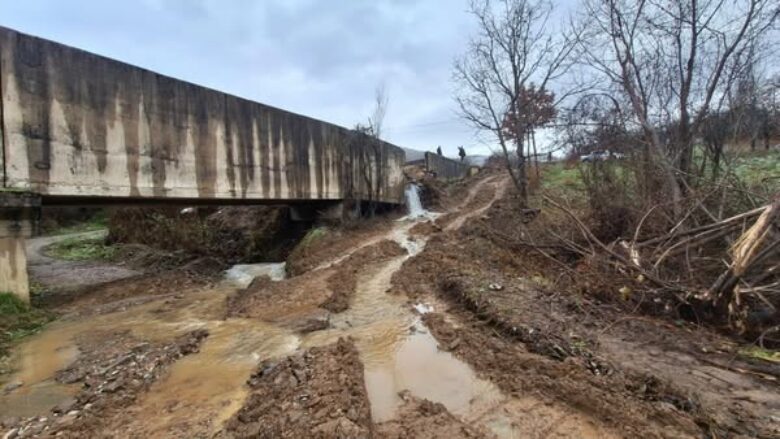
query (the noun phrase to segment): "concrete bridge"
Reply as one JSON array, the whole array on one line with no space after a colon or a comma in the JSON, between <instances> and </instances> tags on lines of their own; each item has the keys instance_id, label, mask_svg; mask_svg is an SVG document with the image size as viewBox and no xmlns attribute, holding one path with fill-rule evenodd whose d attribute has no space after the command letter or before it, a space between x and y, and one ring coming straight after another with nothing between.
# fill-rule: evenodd
<instances>
[{"instance_id":1,"label":"concrete bridge","mask_svg":"<svg viewBox=\"0 0 780 439\"><path fill-rule=\"evenodd\" d=\"M356 134L352 130L175 79L91 53L0 27L0 132L2 187L0 206L0 291L12 291L27 297L27 281L23 237L32 233L31 221L40 205L172 203L186 204L299 204L323 208L347 199L396 204L403 202L403 149Z\"/></svg>"}]
</instances>

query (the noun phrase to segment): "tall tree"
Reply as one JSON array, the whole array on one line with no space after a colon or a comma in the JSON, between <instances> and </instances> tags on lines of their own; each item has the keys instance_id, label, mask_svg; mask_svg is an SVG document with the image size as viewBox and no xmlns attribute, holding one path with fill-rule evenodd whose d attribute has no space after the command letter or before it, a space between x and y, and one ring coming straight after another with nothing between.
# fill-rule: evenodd
<instances>
[{"instance_id":1,"label":"tall tree","mask_svg":"<svg viewBox=\"0 0 780 439\"><path fill-rule=\"evenodd\" d=\"M519 121L529 117L529 108L521 101L531 82L538 84L537 90L547 90L549 83L563 75L568 69L568 57L574 46L567 35L551 31L550 17L554 7L548 0L473 0L470 5L470 12L477 21L479 30L470 42L467 52L455 62L454 79L460 87L456 97L461 115L479 131L490 133L498 143L506 159L507 169L520 193L522 204L527 205L528 195L524 148L528 125ZM517 167L512 166L512 148L515 152Z\"/></svg>"}]
</instances>

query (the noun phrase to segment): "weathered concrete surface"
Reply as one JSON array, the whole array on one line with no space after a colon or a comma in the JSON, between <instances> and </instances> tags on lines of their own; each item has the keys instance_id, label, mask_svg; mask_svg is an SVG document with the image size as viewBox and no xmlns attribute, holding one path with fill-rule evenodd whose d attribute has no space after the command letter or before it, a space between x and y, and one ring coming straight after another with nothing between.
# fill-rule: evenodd
<instances>
[{"instance_id":1,"label":"weathered concrete surface","mask_svg":"<svg viewBox=\"0 0 780 439\"><path fill-rule=\"evenodd\" d=\"M402 202L404 150L384 142L378 149L360 143L347 129L188 83L100 56L0 27L0 128L3 132L3 186L42 194L45 200L60 197L127 197L136 199L285 200L338 200L350 197L393 203Z\"/></svg>"},{"instance_id":2,"label":"weathered concrete surface","mask_svg":"<svg viewBox=\"0 0 780 439\"><path fill-rule=\"evenodd\" d=\"M29 304L29 284L27 270L27 262L25 250L25 239L21 237L2 237L0 240L0 292L5 292L14 294L25 302Z\"/></svg>"},{"instance_id":3,"label":"weathered concrete surface","mask_svg":"<svg viewBox=\"0 0 780 439\"><path fill-rule=\"evenodd\" d=\"M0 292L9 292L16 295L25 302L29 302L29 283L27 269L27 261L25 249L25 238L31 236L35 231L36 218L39 212L41 200L37 195L22 192L6 191L0 191Z\"/></svg>"},{"instance_id":4,"label":"weathered concrete surface","mask_svg":"<svg viewBox=\"0 0 780 439\"><path fill-rule=\"evenodd\" d=\"M446 158L437 154L429 152L425 152L425 160L426 170L435 174L437 178L445 180L460 179L466 177L469 172L469 165L465 163Z\"/></svg>"}]
</instances>

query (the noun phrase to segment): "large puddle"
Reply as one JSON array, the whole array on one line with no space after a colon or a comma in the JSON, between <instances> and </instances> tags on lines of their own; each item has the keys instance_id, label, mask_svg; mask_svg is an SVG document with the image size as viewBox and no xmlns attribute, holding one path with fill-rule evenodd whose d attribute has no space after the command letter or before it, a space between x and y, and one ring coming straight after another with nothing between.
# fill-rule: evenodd
<instances>
[{"instance_id":1,"label":"large puddle","mask_svg":"<svg viewBox=\"0 0 780 439\"><path fill-rule=\"evenodd\" d=\"M278 273L279 267L239 267L228 274L235 282L226 281L217 287L189 293L171 303L169 299L160 299L119 312L58 322L18 346L16 364L19 371L8 382L22 382L22 387L0 395L0 412L5 416L24 416L43 415L60 402L72 396L78 388L57 384L52 379L56 371L65 367L78 356L76 340L81 333L106 330L129 330L140 338L163 341L197 328L207 328L210 334L198 353L183 358L173 365L168 376L153 385L132 410L137 421L149 433L169 431L171 425L207 425L213 431L240 408L246 395L244 383L261 360L289 355L299 349L333 343L340 337L349 336L354 339L364 364L365 378L373 419L377 422L393 419L401 402L399 392L406 390L415 396L443 404L453 413L468 420L477 418L503 398L495 386L478 378L466 364L438 348L436 341L421 322L419 316L403 298L388 294L392 277L405 260L423 249L425 241L411 239L407 234L415 221L398 222L390 233L381 237L395 240L410 253L405 256L396 258L368 269L359 276L356 294L348 311L331 316L331 328L301 337L287 330L256 320L232 318L225 320L225 298L245 284L257 273Z\"/></svg>"}]
</instances>

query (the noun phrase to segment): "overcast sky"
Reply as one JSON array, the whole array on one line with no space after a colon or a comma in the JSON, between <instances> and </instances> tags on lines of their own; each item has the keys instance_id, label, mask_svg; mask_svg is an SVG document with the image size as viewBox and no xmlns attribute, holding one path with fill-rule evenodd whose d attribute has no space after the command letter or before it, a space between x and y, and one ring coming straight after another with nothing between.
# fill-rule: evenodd
<instances>
[{"instance_id":1,"label":"overcast sky","mask_svg":"<svg viewBox=\"0 0 780 439\"><path fill-rule=\"evenodd\" d=\"M480 146L471 129L455 114L451 73L452 61L462 50L475 26L466 11L467 0L230 0L148 0L126 1L82 0L0 0L0 25L104 55L175 77L348 127L366 120L372 109L375 89L384 83L390 101L383 137L400 146L431 150L440 144L447 154L456 154L456 145L465 144L469 153L488 153L487 147Z\"/></svg>"}]
</instances>

